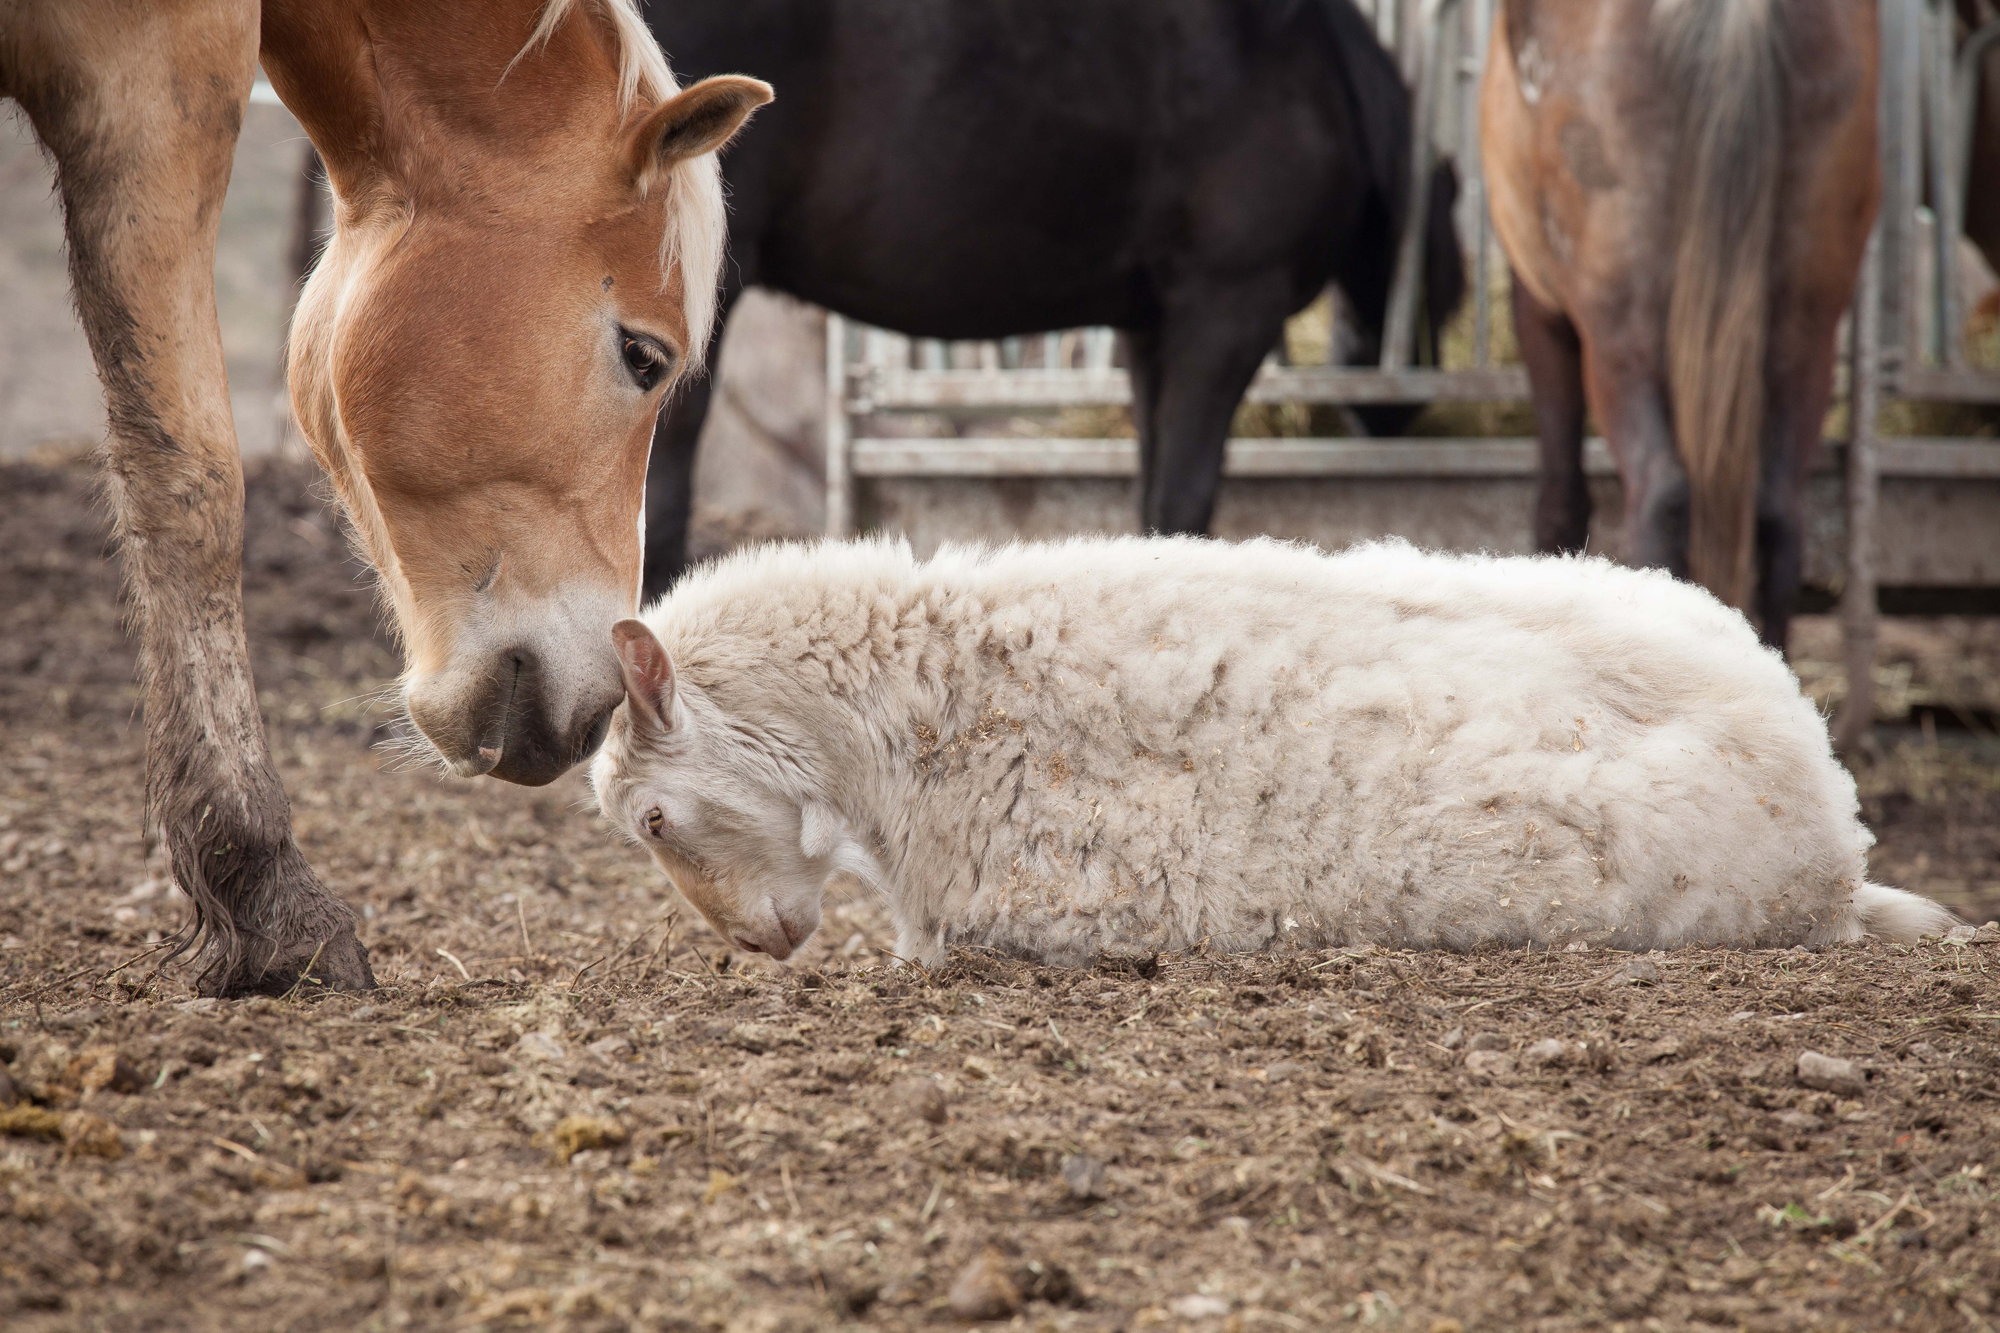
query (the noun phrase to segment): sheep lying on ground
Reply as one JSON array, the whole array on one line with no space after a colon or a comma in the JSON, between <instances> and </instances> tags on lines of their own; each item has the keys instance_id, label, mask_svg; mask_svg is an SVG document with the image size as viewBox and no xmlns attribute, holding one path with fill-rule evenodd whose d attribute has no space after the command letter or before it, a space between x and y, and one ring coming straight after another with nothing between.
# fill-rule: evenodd
<instances>
[{"instance_id":1,"label":"sheep lying on ground","mask_svg":"<svg viewBox=\"0 0 2000 1333\"><path fill-rule=\"evenodd\" d=\"M1380 543L1331 555L1283 543L1126 538L945 551L920 564L901 542L768 546L695 572L646 616L615 627L628 697L590 776L605 816L642 842L723 937L783 959L817 928L825 883L848 874L887 893L904 957L932 963L955 941L1070 965L1117 953L1371 942L1394 947L1780 945L1938 932L1955 918L1925 898L1867 883L1855 788L1793 676L1742 618L1696 587L1593 559L1446 556Z\"/></svg>"}]
</instances>

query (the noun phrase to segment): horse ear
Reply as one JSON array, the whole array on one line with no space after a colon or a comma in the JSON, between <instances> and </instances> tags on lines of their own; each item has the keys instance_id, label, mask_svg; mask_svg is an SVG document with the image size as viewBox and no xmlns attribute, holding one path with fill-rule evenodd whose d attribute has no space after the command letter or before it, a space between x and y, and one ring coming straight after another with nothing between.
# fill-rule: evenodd
<instances>
[{"instance_id":1,"label":"horse ear","mask_svg":"<svg viewBox=\"0 0 2000 1333\"><path fill-rule=\"evenodd\" d=\"M773 91L767 83L743 76L725 75L701 80L661 104L627 132L626 153L632 180L643 185L655 172L682 160L721 150L757 108L773 100Z\"/></svg>"},{"instance_id":2,"label":"horse ear","mask_svg":"<svg viewBox=\"0 0 2000 1333\"><path fill-rule=\"evenodd\" d=\"M673 668L667 652L648 626L634 618L617 621L612 628L612 637L620 661L629 715L633 723L663 733L672 730L672 707L676 689Z\"/></svg>"}]
</instances>

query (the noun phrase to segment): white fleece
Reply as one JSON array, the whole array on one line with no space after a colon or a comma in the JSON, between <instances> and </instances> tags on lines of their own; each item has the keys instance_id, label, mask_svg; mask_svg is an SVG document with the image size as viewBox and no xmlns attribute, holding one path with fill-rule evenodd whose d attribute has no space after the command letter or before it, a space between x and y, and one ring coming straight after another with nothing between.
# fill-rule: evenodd
<instances>
[{"instance_id":1,"label":"white fleece","mask_svg":"<svg viewBox=\"0 0 2000 1333\"><path fill-rule=\"evenodd\" d=\"M1073 965L1110 953L1360 943L1419 948L1569 942L1633 949L1703 944L1778 945L1941 930L1953 917L1920 897L1864 884L1868 845L1853 784L1791 672L1741 617L1695 586L1596 559L1459 557L1377 542L1333 555L1274 541L1120 538L943 550L924 563L891 540L762 547L695 572L644 616L673 661L676 696L672 744L636 745L620 721L591 774L605 814L677 869L707 876L704 910L723 932L765 910L816 923L825 879L840 872L875 882L890 898L904 955L931 962L955 941ZM648 839L645 818L664 808L666 832Z\"/></svg>"}]
</instances>

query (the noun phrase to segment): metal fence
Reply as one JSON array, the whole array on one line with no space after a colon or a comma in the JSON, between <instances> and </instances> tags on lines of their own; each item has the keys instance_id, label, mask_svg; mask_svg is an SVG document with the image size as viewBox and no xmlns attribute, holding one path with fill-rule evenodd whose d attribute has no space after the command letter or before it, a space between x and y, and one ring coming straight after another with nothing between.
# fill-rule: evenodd
<instances>
[{"instance_id":1,"label":"metal fence","mask_svg":"<svg viewBox=\"0 0 2000 1333\"><path fill-rule=\"evenodd\" d=\"M1953 274L1963 230L1963 200L1970 176L1973 127L1978 101L1978 74L1985 54L2000 41L2000 17L1990 20L1958 41L1956 8L1950 0L1884 0L1882 7L1882 141L1885 191L1879 224L1882 319L1881 367L1885 390L1912 398L2000 404L2000 374L1968 368L1961 336L1964 312ZM1931 208L1924 207L1923 184L1932 182ZM1927 287L1921 307L1916 298L1921 285Z\"/></svg>"}]
</instances>

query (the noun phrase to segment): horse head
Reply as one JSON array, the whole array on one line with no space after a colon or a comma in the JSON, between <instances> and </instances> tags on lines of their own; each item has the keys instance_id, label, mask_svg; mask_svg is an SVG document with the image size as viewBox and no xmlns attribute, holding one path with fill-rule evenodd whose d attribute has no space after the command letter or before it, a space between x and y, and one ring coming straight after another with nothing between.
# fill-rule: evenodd
<instances>
[{"instance_id":1,"label":"horse head","mask_svg":"<svg viewBox=\"0 0 2000 1333\"><path fill-rule=\"evenodd\" d=\"M726 75L679 90L628 0L502 1L489 28L427 6L363 0L307 23L266 20L264 64L326 158L338 229L299 301L288 375L300 426L332 479L380 580L405 647L405 698L410 719L453 772L540 785L593 751L624 690L608 627L634 612L641 570L644 478L652 427L664 397L701 362L710 335L725 225L715 154L771 92L759 81Z\"/></svg>"}]
</instances>

